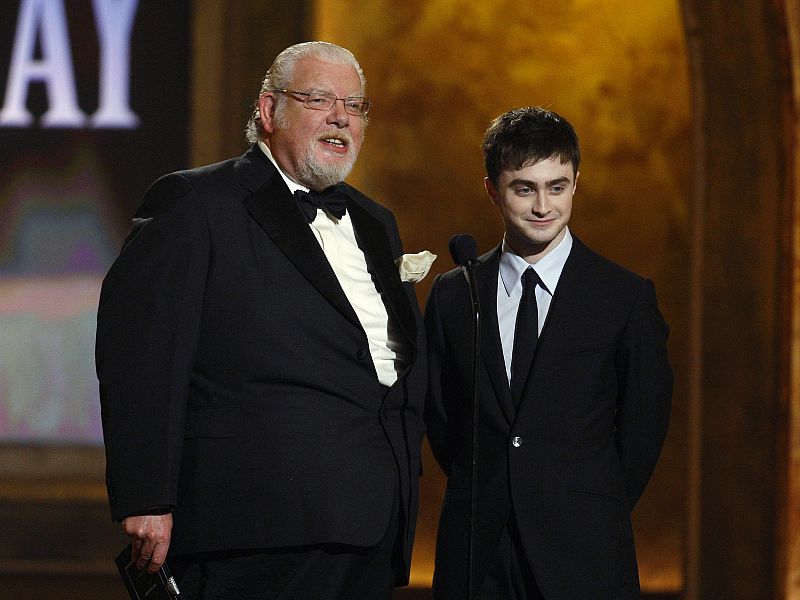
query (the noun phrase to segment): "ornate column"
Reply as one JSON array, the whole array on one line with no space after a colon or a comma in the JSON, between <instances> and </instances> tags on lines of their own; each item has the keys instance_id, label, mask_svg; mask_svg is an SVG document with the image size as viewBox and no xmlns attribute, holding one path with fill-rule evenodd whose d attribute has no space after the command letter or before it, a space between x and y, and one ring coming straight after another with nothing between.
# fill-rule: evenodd
<instances>
[{"instance_id":1,"label":"ornate column","mask_svg":"<svg viewBox=\"0 0 800 600\"><path fill-rule=\"evenodd\" d=\"M788 357L796 344L786 323L791 312L794 194L794 115L787 55L787 22L782 3L754 1L682 0L692 72L695 157L692 210L691 335L692 356L689 445L688 535L685 598L757 599L782 597L788 545L780 533L790 513L787 501L787 480L794 480L786 460L792 387Z\"/></svg>"}]
</instances>

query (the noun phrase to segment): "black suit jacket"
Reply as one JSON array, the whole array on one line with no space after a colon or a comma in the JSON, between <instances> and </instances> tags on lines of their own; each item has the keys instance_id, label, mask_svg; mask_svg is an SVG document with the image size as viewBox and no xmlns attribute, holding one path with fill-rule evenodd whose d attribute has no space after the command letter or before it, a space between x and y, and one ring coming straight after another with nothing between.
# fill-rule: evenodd
<instances>
[{"instance_id":1,"label":"black suit jacket","mask_svg":"<svg viewBox=\"0 0 800 600\"><path fill-rule=\"evenodd\" d=\"M503 360L496 308L500 248L481 257L475 271L481 310L481 340L476 572L478 585L485 577L501 534L513 510L528 561L547 600L637 599L640 589L629 513L643 491L656 462L667 429L673 381L666 354L667 327L657 307L653 284L598 256L575 238L545 322L520 406L514 409ZM472 377L471 307L465 277L459 269L440 276L432 288L425 315L429 344L430 378L426 416L430 446L449 479L439 525L434 586L437 598L466 598L470 488L470 460Z\"/></svg>"},{"instance_id":2,"label":"black suit jacket","mask_svg":"<svg viewBox=\"0 0 800 600\"><path fill-rule=\"evenodd\" d=\"M108 490L113 518L120 519L153 506L174 506L173 553L292 546L332 542L365 546L377 543L385 533L395 501L405 527L405 557L409 563L417 507L423 401L427 379L424 328L411 284L401 282L394 261L403 251L392 213L348 186L348 210L374 282L412 360L388 393L378 383L365 334L334 273L279 173L255 145L241 158L161 177L146 193L120 255L104 279L99 306L96 353L107 460Z\"/></svg>"}]
</instances>

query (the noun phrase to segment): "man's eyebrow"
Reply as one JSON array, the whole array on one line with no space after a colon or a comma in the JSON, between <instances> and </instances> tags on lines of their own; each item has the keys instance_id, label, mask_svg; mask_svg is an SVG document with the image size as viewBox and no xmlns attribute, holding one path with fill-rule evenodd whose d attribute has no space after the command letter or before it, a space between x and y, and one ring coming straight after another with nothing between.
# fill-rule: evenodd
<instances>
[{"instance_id":1,"label":"man's eyebrow","mask_svg":"<svg viewBox=\"0 0 800 600\"><path fill-rule=\"evenodd\" d=\"M509 184L509 186L518 186L520 185L528 187L535 188L537 184L533 181L519 178L512 180Z\"/></svg>"},{"instance_id":2,"label":"man's eyebrow","mask_svg":"<svg viewBox=\"0 0 800 600\"><path fill-rule=\"evenodd\" d=\"M520 178L512 180L509 184L509 186L515 186L522 185L527 187L536 188L538 184L534 181ZM563 176L552 180L545 181L545 186L549 187L555 185L569 183L572 181L567 176Z\"/></svg>"}]
</instances>

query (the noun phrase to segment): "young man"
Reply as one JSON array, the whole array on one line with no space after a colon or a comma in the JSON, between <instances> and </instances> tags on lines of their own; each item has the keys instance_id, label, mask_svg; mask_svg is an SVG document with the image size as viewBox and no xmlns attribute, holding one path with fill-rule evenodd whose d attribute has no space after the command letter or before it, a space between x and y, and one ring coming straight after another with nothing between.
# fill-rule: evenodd
<instances>
[{"instance_id":1,"label":"young man","mask_svg":"<svg viewBox=\"0 0 800 600\"><path fill-rule=\"evenodd\" d=\"M134 218L134 228L104 282L98 315L97 356L112 515L130 536L138 566L155 572L168 556L185 598L389 599L393 586L407 583L416 514L426 368L424 330L411 282L402 281L395 262L403 252L392 213L343 182L360 152L369 107L361 68L348 50L320 41L286 48L268 70L247 133L252 146L242 157L162 177L148 190Z\"/></svg>"},{"instance_id":2,"label":"young man","mask_svg":"<svg viewBox=\"0 0 800 600\"><path fill-rule=\"evenodd\" d=\"M576 134L566 119L540 108L521 108L502 115L492 122L483 139L487 192L502 216L506 234L500 246L480 257L474 269L481 310L477 487L475 526L474 587L477 599L616 600L639 598L639 585L630 515L655 466L668 425L673 382L666 349L668 329L658 309L653 284L592 252L567 228L579 174L580 151ZM438 532L434 598L460 600L468 598L472 419L472 308L466 279L459 268L436 279L426 309L430 371L426 419L431 448L449 479Z\"/></svg>"}]
</instances>

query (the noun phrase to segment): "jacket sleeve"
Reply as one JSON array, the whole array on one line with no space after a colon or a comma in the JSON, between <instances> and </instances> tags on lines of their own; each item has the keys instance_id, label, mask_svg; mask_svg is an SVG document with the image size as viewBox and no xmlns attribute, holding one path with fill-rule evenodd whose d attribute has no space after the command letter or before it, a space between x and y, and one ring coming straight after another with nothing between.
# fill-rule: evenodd
<instances>
[{"instance_id":1,"label":"jacket sleeve","mask_svg":"<svg viewBox=\"0 0 800 600\"><path fill-rule=\"evenodd\" d=\"M424 317L426 330L429 369L428 374L428 389L424 413L428 438L431 449L437 461L444 472L449 475L450 467L453 458L452 453L452 445L448 441L449 422L445 401L446 390L442 386L447 384L448 376L445 372L447 359L443 328L439 303L442 280L440 275L434 282L426 304Z\"/></svg>"},{"instance_id":2,"label":"jacket sleeve","mask_svg":"<svg viewBox=\"0 0 800 600\"><path fill-rule=\"evenodd\" d=\"M655 466L667 432L670 415L673 379L667 353L668 327L658 308L654 287L651 281L645 280L640 287L625 329L617 357L619 389L616 418L616 444L624 475L628 505L631 510L642 494Z\"/></svg>"},{"instance_id":3,"label":"jacket sleeve","mask_svg":"<svg viewBox=\"0 0 800 600\"><path fill-rule=\"evenodd\" d=\"M147 192L134 218L134 227L125 241L122 251L103 282L98 313L96 345L96 365L100 388L101 409L107 464L107 485L112 517L118 520L154 507L174 507L177 503L177 488L188 387L200 326L205 280L210 258L209 233L201 202L187 179L180 175L169 175L157 181Z\"/></svg>"}]
</instances>

